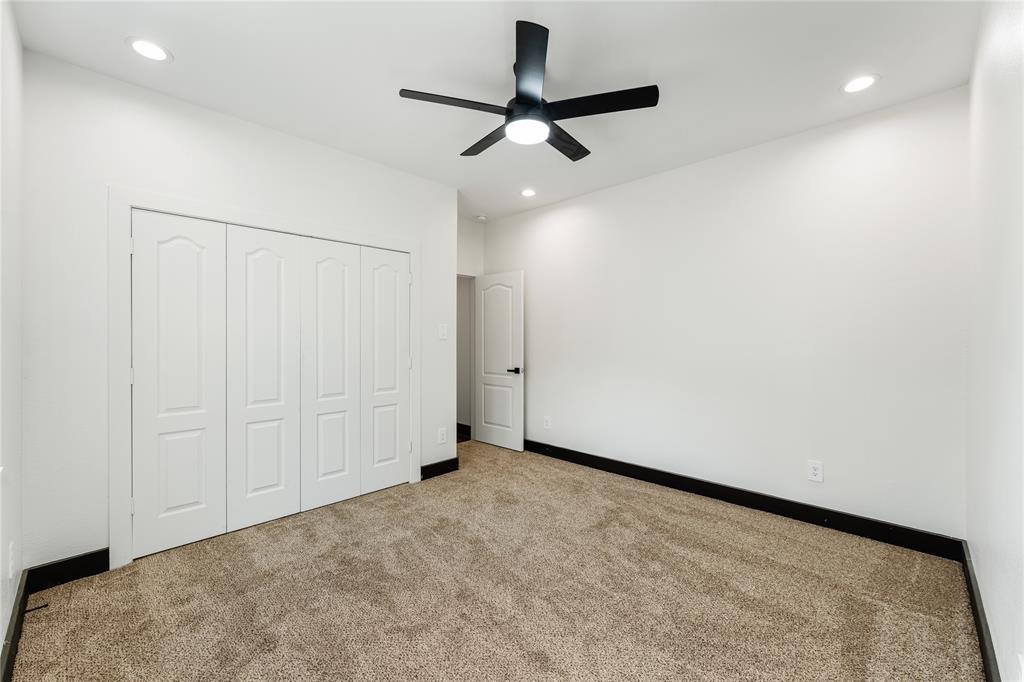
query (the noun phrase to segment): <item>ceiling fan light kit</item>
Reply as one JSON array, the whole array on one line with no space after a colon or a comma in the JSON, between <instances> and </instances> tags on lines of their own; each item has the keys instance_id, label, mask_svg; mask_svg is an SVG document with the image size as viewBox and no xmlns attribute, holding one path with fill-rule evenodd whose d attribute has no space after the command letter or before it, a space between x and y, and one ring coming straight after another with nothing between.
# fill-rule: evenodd
<instances>
[{"instance_id":1,"label":"ceiling fan light kit","mask_svg":"<svg viewBox=\"0 0 1024 682\"><path fill-rule=\"evenodd\" d=\"M546 141L572 161L579 161L591 152L554 122L558 120L657 106L659 98L658 86L653 85L551 102L542 99L548 38L548 29L532 22L516 21L516 61L513 68L516 79L516 95L505 107L468 100L406 89L399 90L400 97L471 109L504 116L505 122L463 152L461 156L476 156L505 137L518 144L531 145Z\"/></svg>"},{"instance_id":2,"label":"ceiling fan light kit","mask_svg":"<svg viewBox=\"0 0 1024 682\"><path fill-rule=\"evenodd\" d=\"M531 145L547 141L550 134L550 126L540 118L531 116L522 116L517 118L510 118L505 125L505 136L511 141L518 144Z\"/></svg>"}]
</instances>

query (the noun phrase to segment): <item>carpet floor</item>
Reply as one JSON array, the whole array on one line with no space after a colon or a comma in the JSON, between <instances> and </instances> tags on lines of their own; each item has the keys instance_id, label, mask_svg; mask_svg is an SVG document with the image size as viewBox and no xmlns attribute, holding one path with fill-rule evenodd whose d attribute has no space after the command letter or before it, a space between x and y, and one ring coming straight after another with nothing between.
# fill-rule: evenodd
<instances>
[{"instance_id":1,"label":"carpet floor","mask_svg":"<svg viewBox=\"0 0 1024 682\"><path fill-rule=\"evenodd\" d=\"M480 680L484 679L863 680L982 680L979 650L961 569L955 562L528 453L519 454L470 441L459 445L461 470L414 485L401 486L146 557L126 567L32 595L26 615L14 680Z\"/></svg>"}]
</instances>

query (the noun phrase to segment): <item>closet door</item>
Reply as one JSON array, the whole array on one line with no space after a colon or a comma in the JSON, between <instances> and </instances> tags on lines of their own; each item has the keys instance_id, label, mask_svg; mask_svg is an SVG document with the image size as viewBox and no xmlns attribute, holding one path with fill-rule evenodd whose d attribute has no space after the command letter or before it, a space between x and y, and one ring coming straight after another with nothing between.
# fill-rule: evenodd
<instances>
[{"instance_id":1,"label":"closet door","mask_svg":"<svg viewBox=\"0 0 1024 682\"><path fill-rule=\"evenodd\" d=\"M346 499L360 494L360 291L360 250L358 246L310 238L303 240L302 328L302 448L301 507L305 510Z\"/></svg>"},{"instance_id":2,"label":"closet door","mask_svg":"<svg viewBox=\"0 0 1024 682\"><path fill-rule=\"evenodd\" d=\"M235 226L227 226L227 530L234 530L300 511L300 302L302 237Z\"/></svg>"},{"instance_id":3,"label":"closet door","mask_svg":"<svg viewBox=\"0 0 1024 682\"><path fill-rule=\"evenodd\" d=\"M362 305L362 492L366 493L410 481L410 455L412 447L410 428L410 351L409 332L410 264L408 254L365 247L361 247Z\"/></svg>"},{"instance_id":4,"label":"closet door","mask_svg":"<svg viewBox=\"0 0 1024 682\"><path fill-rule=\"evenodd\" d=\"M223 224L134 209L131 216L134 251L132 258L132 350L134 377L132 399L133 554L137 557L225 532L225 228Z\"/></svg>"}]
</instances>

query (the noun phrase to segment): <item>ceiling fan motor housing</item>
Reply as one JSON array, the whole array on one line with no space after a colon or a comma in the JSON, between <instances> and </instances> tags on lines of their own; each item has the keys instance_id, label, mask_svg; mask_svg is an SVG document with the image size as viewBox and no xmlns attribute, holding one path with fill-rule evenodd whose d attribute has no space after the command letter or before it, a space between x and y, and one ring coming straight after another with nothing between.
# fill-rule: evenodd
<instances>
[{"instance_id":1,"label":"ceiling fan motor housing","mask_svg":"<svg viewBox=\"0 0 1024 682\"><path fill-rule=\"evenodd\" d=\"M533 102L522 102L514 98L508 101L507 108L506 123L525 118L539 120L546 123L550 122L546 107L547 101L542 99L540 104Z\"/></svg>"}]
</instances>

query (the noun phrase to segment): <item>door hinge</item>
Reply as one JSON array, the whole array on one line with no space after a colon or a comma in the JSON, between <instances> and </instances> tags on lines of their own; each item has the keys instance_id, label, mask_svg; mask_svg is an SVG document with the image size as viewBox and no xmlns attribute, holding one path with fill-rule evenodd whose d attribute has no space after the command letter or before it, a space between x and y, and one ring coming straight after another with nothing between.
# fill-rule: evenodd
<instances>
[{"instance_id":1,"label":"door hinge","mask_svg":"<svg viewBox=\"0 0 1024 682\"><path fill-rule=\"evenodd\" d=\"M134 385L134 368L130 366L129 373L129 381L130 385Z\"/></svg>"},{"instance_id":2,"label":"door hinge","mask_svg":"<svg viewBox=\"0 0 1024 682\"><path fill-rule=\"evenodd\" d=\"M408 368L412 370L413 364L413 358L411 354L410 354L408 358Z\"/></svg>"},{"instance_id":3,"label":"door hinge","mask_svg":"<svg viewBox=\"0 0 1024 682\"><path fill-rule=\"evenodd\" d=\"M130 512L131 516L135 516L135 502L134 498L130 498Z\"/></svg>"},{"instance_id":4,"label":"door hinge","mask_svg":"<svg viewBox=\"0 0 1024 682\"><path fill-rule=\"evenodd\" d=\"M134 254L134 239L132 236L129 241L129 255Z\"/></svg>"},{"instance_id":5,"label":"door hinge","mask_svg":"<svg viewBox=\"0 0 1024 682\"><path fill-rule=\"evenodd\" d=\"M409 441L408 446L408 452L411 453L412 453L413 447L412 441Z\"/></svg>"}]
</instances>

